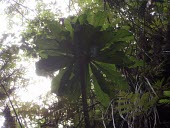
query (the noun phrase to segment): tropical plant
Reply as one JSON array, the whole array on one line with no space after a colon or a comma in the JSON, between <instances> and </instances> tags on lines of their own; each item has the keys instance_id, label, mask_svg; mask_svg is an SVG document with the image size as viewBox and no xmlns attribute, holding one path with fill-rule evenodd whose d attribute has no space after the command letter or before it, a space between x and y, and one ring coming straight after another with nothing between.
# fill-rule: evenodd
<instances>
[{"instance_id":1,"label":"tropical plant","mask_svg":"<svg viewBox=\"0 0 170 128\"><path fill-rule=\"evenodd\" d=\"M88 111L88 96L90 88L94 88L94 92L98 98L101 103L107 107L110 101L110 98L114 97L115 93L115 88L120 89L127 89L128 85L124 77L122 77L117 67L122 67L129 66L135 64L128 57L125 53L125 49L128 45L128 41L132 39L132 34L128 30L122 29L115 29L111 27L106 29L101 26L105 21L99 15L94 19L98 20L97 24L89 23L86 15L82 15L77 18L78 19L72 18L65 19L65 22L61 24L60 22L56 21L46 21L46 34L39 34L34 41L34 43L41 59L36 63L36 70L38 75L45 75L54 73L59 70L59 73L53 78L52 85L52 91L59 96L66 98L73 102L79 98L82 97L82 102L85 124L85 128L90 127L89 115ZM107 14L104 12L98 12L101 14Z\"/></svg>"},{"instance_id":2,"label":"tropical plant","mask_svg":"<svg viewBox=\"0 0 170 128\"><path fill-rule=\"evenodd\" d=\"M132 124L136 123L136 127L147 127L139 125L145 123L139 123L145 119L140 116L145 116L145 114L150 115L147 119L154 118L155 121L158 117L152 115L156 115L157 108L160 115L161 121L165 119L161 119L165 113L168 112L167 108L169 99L165 94L166 91L169 91L169 47L168 43L169 39L169 8L170 8L168 0L163 1L159 0L155 1L146 0L128 1L110 0L106 0L103 2L97 0L89 1L84 5L81 0L75 0L81 7L85 9L88 15L97 11L96 8L97 8L99 12L102 7L107 11L107 18L110 26L124 27L129 28L134 35L134 42L130 44L132 49L130 51L132 56L138 59L140 64L135 67L130 67L121 69L123 73L127 79L130 87L130 91L126 92L126 95L139 93L139 98L136 97L138 100L147 93L149 93L149 99L157 99L153 105L146 113L136 117L134 115L135 121L133 122L132 120L129 122L123 118L123 122L128 122L128 124ZM128 98L125 98L123 105L127 106L124 104L130 104ZM169 124L160 123L162 125L159 127L169 127ZM156 123L149 126L152 127L156 124L159 125L159 120L154 122ZM119 103L116 107L113 102L112 106L119 108ZM158 98L161 99L157 104ZM164 102L164 105L159 104ZM127 118L129 114L126 113ZM94 2L96 6L93 6ZM149 114L153 112L155 114ZM119 97L117 101L119 102ZM123 116L120 114L121 118ZM163 112L164 109L166 112ZM131 118L131 114L129 117ZM150 125L152 121L150 121ZM139 107L142 108L142 106Z\"/></svg>"},{"instance_id":3,"label":"tropical plant","mask_svg":"<svg viewBox=\"0 0 170 128\"><path fill-rule=\"evenodd\" d=\"M99 0L87 1L85 3L80 0L73 0L78 2L82 10L83 14L77 18L73 16L65 19L61 18L61 21L54 20L53 16L48 13L42 13L45 18L41 16L31 22L24 38L28 40L34 38L33 42L36 46L32 51L37 52L41 58L36 64L37 70L37 74L42 75L49 75L53 77L52 86L52 91L61 97L61 102L65 101L67 108L64 109L59 123L63 120L71 120L78 127L84 127L80 124L76 124L76 122L81 122L85 118L85 124L91 124L94 128L97 114L101 117L99 122L103 123L101 127L117 127L121 123L121 127L142 127L155 127L159 125L157 110L158 107L166 108L159 104L169 105L169 96L167 96L167 91L169 91L169 47L168 43L169 37L169 27L168 23L169 17L168 11L169 7L168 1L135 1L131 2L114 0L105 0L104 2ZM82 112L81 107L76 107L76 103L80 106L82 104L84 116L77 114ZM167 124L160 123L162 127L169 125ZM98 100L102 104L98 105ZM103 110L99 108L108 108ZM96 103L95 107L91 106ZM78 108L78 111L74 110ZM82 103L80 101L82 98ZM99 125L95 127L100 127Z\"/></svg>"}]
</instances>

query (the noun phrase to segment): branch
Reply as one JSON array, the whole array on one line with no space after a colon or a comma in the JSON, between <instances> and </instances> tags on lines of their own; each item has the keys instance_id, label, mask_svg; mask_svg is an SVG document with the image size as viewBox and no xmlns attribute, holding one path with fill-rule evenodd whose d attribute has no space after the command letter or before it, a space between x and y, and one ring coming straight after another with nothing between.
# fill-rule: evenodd
<instances>
[{"instance_id":1,"label":"branch","mask_svg":"<svg viewBox=\"0 0 170 128\"><path fill-rule=\"evenodd\" d=\"M11 0L20 6L22 6L22 7L30 10L35 13L35 11L31 9L26 6L25 6L22 4L21 4L14 0Z\"/></svg>"},{"instance_id":2,"label":"branch","mask_svg":"<svg viewBox=\"0 0 170 128\"><path fill-rule=\"evenodd\" d=\"M10 103L14 111L16 117L20 126L20 128L22 128L22 125L20 121L17 113L15 109L9 96L8 93L5 88L3 84L1 84L2 87L9 100Z\"/></svg>"}]
</instances>

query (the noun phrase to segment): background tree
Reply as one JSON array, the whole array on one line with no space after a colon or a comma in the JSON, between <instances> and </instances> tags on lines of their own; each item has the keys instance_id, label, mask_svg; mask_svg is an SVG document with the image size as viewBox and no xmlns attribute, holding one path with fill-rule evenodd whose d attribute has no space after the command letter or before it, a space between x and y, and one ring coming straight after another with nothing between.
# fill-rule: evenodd
<instances>
[{"instance_id":1,"label":"background tree","mask_svg":"<svg viewBox=\"0 0 170 128\"><path fill-rule=\"evenodd\" d=\"M168 23L167 19L169 19L168 10L169 10L169 6L168 1L144 1L130 2L106 1L107 4L108 2L109 7L113 9L118 15L120 15L122 20L118 23L119 26L124 25L128 25L135 36L135 41L137 45L135 49L134 48L135 52L132 52L137 58L143 60L144 64L142 67L135 70L136 73L134 74L134 68L133 71L129 69L125 71L127 73L124 73L130 81L129 82L134 86L132 91L142 91L139 93L147 92L151 93L146 86L150 86L149 88L153 87L152 88L152 92L153 92L159 96L160 100L163 95L161 94L169 90L169 87L167 86L169 75L167 67L165 70L165 67L170 64L167 60L167 58L168 54L164 55L164 48L163 48L167 42L167 36L169 32ZM143 82L139 82L142 77L144 77L145 84L138 87L143 87L141 88L137 88L138 84L133 84L136 83L141 83ZM161 127L168 127L168 124L165 125L162 121L160 128ZM160 104L157 104L158 113L160 110ZM133 79L136 75L140 77L140 79ZM135 127L139 127L140 124L137 124L138 126L133 126ZM161 105L161 107L166 108L167 107ZM162 113L159 113L160 117L161 117ZM141 120L142 121L140 117L139 120Z\"/></svg>"},{"instance_id":2,"label":"background tree","mask_svg":"<svg viewBox=\"0 0 170 128\"><path fill-rule=\"evenodd\" d=\"M14 116L16 117L16 120L19 124L21 127L21 123L17 113L12 103L12 101L10 98L10 96L14 91L17 87L16 84L19 79L22 79L23 69L18 67L17 66L17 60L19 60L19 58L18 54L19 48L15 45L7 44L10 43L6 40L13 37L10 37L10 34L4 34L2 40L1 38L0 55L0 86L1 102L4 102L3 106L0 107L4 107L4 109L3 113L6 119L5 126L8 127L17 127L14 125L16 125ZM10 108L13 109L14 115L12 115L11 112ZM8 102L4 100L8 99Z\"/></svg>"},{"instance_id":3,"label":"background tree","mask_svg":"<svg viewBox=\"0 0 170 128\"><path fill-rule=\"evenodd\" d=\"M74 127L85 127L82 120L86 119L87 128L89 123L93 127L118 127L122 127L137 128L144 127L148 128L159 127L169 127L169 122L168 118L163 118L169 111L170 93L169 88L169 4L167 0L163 1L152 1L148 0L138 1L127 1L107 0L103 1L99 0L88 1L74 0L70 1L70 10L76 8L75 3L79 4L79 9L77 15L66 18L60 18L49 10L40 8L45 6L39 3L39 15L33 20L29 20L28 28L24 34L24 42L20 48L25 49L34 57L39 56L40 60L36 63L37 69L37 74L46 76L49 75L53 78L52 85L52 91L58 95L59 101L49 105L48 109L35 105L29 110L34 116L39 112L39 119L32 119L28 113L30 119L38 122L39 126L45 127L49 126L56 127L60 124L66 127L70 121ZM82 85L87 85L87 89L81 89ZM18 109L24 113L23 108ZM57 76L57 70L60 70ZM15 2L18 7L19 5Z\"/></svg>"}]
</instances>

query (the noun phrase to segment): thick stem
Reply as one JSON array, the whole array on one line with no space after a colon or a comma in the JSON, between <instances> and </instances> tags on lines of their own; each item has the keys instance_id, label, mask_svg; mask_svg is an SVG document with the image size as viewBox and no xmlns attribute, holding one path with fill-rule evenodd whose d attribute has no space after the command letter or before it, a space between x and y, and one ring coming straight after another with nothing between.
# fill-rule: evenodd
<instances>
[{"instance_id":1,"label":"thick stem","mask_svg":"<svg viewBox=\"0 0 170 128\"><path fill-rule=\"evenodd\" d=\"M80 74L81 88L82 99L83 111L84 116L85 128L90 128L91 126L90 127L89 115L88 111L87 96L87 90L86 92L87 88L87 78L86 80L87 76L88 68L88 64L85 58L81 58L80 61Z\"/></svg>"}]
</instances>

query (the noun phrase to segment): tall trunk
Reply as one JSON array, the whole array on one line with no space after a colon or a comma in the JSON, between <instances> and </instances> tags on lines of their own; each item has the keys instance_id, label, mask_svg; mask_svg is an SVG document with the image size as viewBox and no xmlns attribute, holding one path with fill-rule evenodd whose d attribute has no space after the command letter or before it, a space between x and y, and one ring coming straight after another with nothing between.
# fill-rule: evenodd
<instances>
[{"instance_id":1,"label":"tall trunk","mask_svg":"<svg viewBox=\"0 0 170 128\"><path fill-rule=\"evenodd\" d=\"M83 57L83 58L80 59L80 74L81 88L82 100L83 110L84 118L85 128L90 128L91 126L90 127L89 115L88 111L87 96L87 78L88 66L87 59Z\"/></svg>"}]
</instances>

